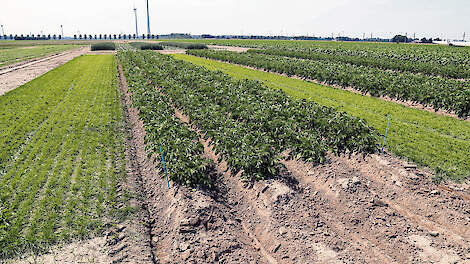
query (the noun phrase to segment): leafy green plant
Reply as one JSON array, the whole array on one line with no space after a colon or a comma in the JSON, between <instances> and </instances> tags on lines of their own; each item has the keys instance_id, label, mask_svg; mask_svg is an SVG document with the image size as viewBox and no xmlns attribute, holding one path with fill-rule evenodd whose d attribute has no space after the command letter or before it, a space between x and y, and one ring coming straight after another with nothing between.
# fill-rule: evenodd
<instances>
[{"instance_id":1,"label":"leafy green plant","mask_svg":"<svg viewBox=\"0 0 470 264\"><path fill-rule=\"evenodd\" d=\"M131 42L130 45L138 49L145 50L163 50L163 47L159 44L155 43L139 42Z\"/></svg>"},{"instance_id":2,"label":"leafy green plant","mask_svg":"<svg viewBox=\"0 0 470 264\"><path fill-rule=\"evenodd\" d=\"M97 43L92 45L91 48L92 51L107 50L114 50L116 49L116 45L112 42L100 42L102 43Z\"/></svg>"},{"instance_id":3,"label":"leafy green plant","mask_svg":"<svg viewBox=\"0 0 470 264\"><path fill-rule=\"evenodd\" d=\"M379 97L386 96L400 100L408 100L432 106L436 110L443 109L455 112L460 118L470 115L470 81L462 81L434 76L429 76L404 72L396 72L383 70L372 67L354 65L340 62L321 60L303 60L274 55L269 55L254 53L239 53L227 51L201 50L186 51L188 54L250 66L278 73L326 82L328 84L335 84L344 87L353 87L360 91Z\"/></svg>"},{"instance_id":4,"label":"leafy green plant","mask_svg":"<svg viewBox=\"0 0 470 264\"><path fill-rule=\"evenodd\" d=\"M134 63L126 67L130 70L138 69L143 73L142 82L151 87L158 87L168 100L189 117L191 123L203 134L205 139L210 139L215 151L219 156L219 161L225 160L234 174L243 170L242 177L251 180L265 179L277 175L282 168L280 160L283 151L289 151L289 158L299 158L311 162L323 162L328 151L338 154L353 152L370 153L376 150L376 133L361 120L311 102L292 99L280 91L274 91L258 82L246 80L239 81L219 72L208 71L204 68L173 59L169 56L148 52L119 51L119 56L124 61L128 60ZM146 94L144 98L151 98L152 94ZM153 137L149 144L159 139Z\"/></svg>"}]
</instances>

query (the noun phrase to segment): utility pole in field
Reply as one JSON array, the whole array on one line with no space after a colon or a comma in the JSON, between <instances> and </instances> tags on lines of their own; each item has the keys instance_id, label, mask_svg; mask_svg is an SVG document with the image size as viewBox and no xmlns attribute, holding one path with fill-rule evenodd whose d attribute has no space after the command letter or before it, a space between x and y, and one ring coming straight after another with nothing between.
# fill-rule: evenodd
<instances>
[{"instance_id":1,"label":"utility pole in field","mask_svg":"<svg viewBox=\"0 0 470 264\"><path fill-rule=\"evenodd\" d=\"M135 19L136 32L136 36L138 36L138 26L137 13L137 9L135 7L134 5L134 7L133 11L134 9Z\"/></svg>"},{"instance_id":2,"label":"utility pole in field","mask_svg":"<svg viewBox=\"0 0 470 264\"><path fill-rule=\"evenodd\" d=\"M463 35L463 39L461 40L465 41L466 33L464 31ZM2 27L3 29L3 26ZM3 31L3 30L2 29L2 31Z\"/></svg>"},{"instance_id":3,"label":"utility pole in field","mask_svg":"<svg viewBox=\"0 0 470 264\"><path fill-rule=\"evenodd\" d=\"M61 29L61 34L62 40L64 38L63 27L63 25L60 25Z\"/></svg>"},{"instance_id":4,"label":"utility pole in field","mask_svg":"<svg viewBox=\"0 0 470 264\"><path fill-rule=\"evenodd\" d=\"M0 25L1 27L2 32L2 36L4 36L5 35L4 30L4 25Z\"/></svg>"},{"instance_id":5,"label":"utility pole in field","mask_svg":"<svg viewBox=\"0 0 470 264\"><path fill-rule=\"evenodd\" d=\"M148 0L146 1L147 5L147 21L148 31L148 35L152 34L151 33L150 27L149 16L149 5Z\"/></svg>"}]
</instances>

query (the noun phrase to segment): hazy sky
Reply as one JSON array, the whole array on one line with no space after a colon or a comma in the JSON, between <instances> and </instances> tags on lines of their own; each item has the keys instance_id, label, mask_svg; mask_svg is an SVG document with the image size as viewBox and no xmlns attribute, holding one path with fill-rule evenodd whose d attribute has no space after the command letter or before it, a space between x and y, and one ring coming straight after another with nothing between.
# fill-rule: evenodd
<instances>
[{"instance_id":1,"label":"hazy sky","mask_svg":"<svg viewBox=\"0 0 470 264\"><path fill-rule=\"evenodd\" d=\"M213 34L252 34L275 35L282 34L297 35L301 34L329 36L337 34L362 37L363 34L386 37L399 33L420 37L426 36L462 39L463 32L467 32L467 40L470 39L470 0L328 0L324 1L310 0L187 0L172 1L149 0L151 28L153 34L161 34L175 32L198 34L204 33ZM139 26L139 33L146 33L146 19L145 0L81 0L75 1L53 0L0 0L0 24L4 25L5 33L32 34L59 34L59 25L63 23L65 35L74 35L79 31L83 34L116 33L135 33L135 28L133 10L134 3L138 10Z\"/></svg>"}]
</instances>

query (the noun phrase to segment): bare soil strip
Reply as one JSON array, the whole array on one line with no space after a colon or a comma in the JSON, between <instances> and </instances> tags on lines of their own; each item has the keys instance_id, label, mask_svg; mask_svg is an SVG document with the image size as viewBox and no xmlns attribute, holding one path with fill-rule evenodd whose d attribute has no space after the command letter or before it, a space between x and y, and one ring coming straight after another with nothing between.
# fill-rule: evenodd
<instances>
[{"instance_id":1,"label":"bare soil strip","mask_svg":"<svg viewBox=\"0 0 470 264\"><path fill-rule=\"evenodd\" d=\"M20 86L55 68L67 62L76 57L84 54L88 52L90 48L86 47L66 52L58 55L54 55L44 58L16 66L5 70L0 72L0 96L9 91L15 89Z\"/></svg>"},{"instance_id":2,"label":"bare soil strip","mask_svg":"<svg viewBox=\"0 0 470 264\"><path fill-rule=\"evenodd\" d=\"M218 50L223 50L236 52L240 53L248 51L250 48L241 47L233 46L228 46L212 45L208 45L208 48Z\"/></svg>"}]
</instances>

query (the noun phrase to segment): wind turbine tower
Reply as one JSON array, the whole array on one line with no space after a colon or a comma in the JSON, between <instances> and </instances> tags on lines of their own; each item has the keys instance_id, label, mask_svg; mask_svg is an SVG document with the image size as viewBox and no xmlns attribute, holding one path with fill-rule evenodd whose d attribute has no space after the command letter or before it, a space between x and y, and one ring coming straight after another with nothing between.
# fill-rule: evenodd
<instances>
[{"instance_id":1,"label":"wind turbine tower","mask_svg":"<svg viewBox=\"0 0 470 264\"><path fill-rule=\"evenodd\" d=\"M148 0L146 1L147 5L147 21L148 31L148 35L152 34L151 33L150 27L149 16L149 5Z\"/></svg>"},{"instance_id":2,"label":"wind turbine tower","mask_svg":"<svg viewBox=\"0 0 470 264\"><path fill-rule=\"evenodd\" d=\"M136 34L137 38L139 36L138 31L138 25L137 14L137 10L135 6L134 5L134 9L133 9L135 16L135 20Z\"/></svg>"}]
</instances>

